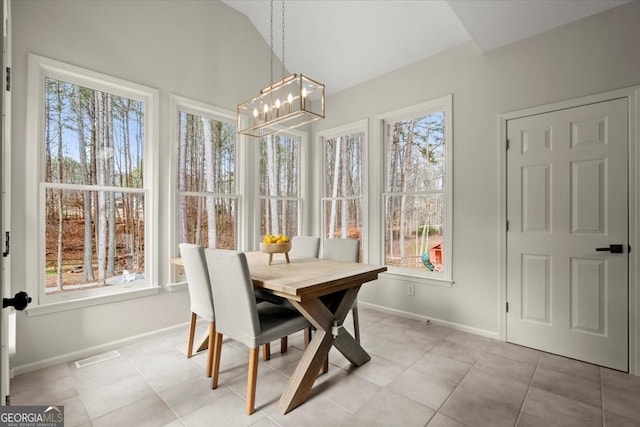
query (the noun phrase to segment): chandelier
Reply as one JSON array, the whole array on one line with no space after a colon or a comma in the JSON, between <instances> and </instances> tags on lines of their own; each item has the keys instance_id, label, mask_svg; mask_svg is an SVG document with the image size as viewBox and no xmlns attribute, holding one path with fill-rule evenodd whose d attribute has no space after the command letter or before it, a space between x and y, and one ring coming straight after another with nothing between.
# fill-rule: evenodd
<instances>
[{"instance_id":1,"label":"chandelier","mask_svg":"<svg viewBox=\"0 0 640 427\"><path fill-rule=\"evenodd\" d=\"M237 128L239 133L250 136L259 137L274 134L299 127L325 117L325 86L318 82L300 73L295 73L285 77L285 13L284 0L282 0L282 79L274 83L273 79L273 0L271 0L270 23L270 54L271 60L270 64L271 80L270 85L260 90L257 96L237 105Z\"/></svg>"}]
</instances>

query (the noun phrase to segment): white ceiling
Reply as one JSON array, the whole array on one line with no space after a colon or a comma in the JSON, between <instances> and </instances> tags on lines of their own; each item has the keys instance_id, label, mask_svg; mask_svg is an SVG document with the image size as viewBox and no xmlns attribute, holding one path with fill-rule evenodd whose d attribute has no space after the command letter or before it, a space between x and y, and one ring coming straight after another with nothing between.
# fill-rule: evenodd
<instances>
[{"instance_id":1,"label":"white ceiling","mask_svg":"<svg viewBox=\"0 0 640 427\"><path fill-rule=\"evenodd\" d=\"M632 0L366 0L287 0L285 4L285 66L291 72L302 73L325 84L327 93L334 93L420 60L472 39L482 51L488 51L623 4ZM221 0L226 4L246 15L269 45L270 39L270 0ZM274 0L273 49L278 58L282 59L282 0ZM274 66L274 79L281 78L281 68Z\"/></svg>"}]
</instances>

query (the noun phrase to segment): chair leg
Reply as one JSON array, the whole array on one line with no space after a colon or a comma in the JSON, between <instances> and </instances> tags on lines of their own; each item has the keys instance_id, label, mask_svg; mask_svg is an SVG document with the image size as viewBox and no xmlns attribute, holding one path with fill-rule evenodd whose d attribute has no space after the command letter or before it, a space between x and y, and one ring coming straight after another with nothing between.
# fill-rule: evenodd
<instances>
[{"instance_id":1,"label":"chair leg","mask_svg":"<svg viewBox=\"0 0 640 427\"><path fill-rule=\"evenodd\" d=\"M221 349L223 339L223 335L219 333L215 334L214 346L212 374L212 381L211 388L216 389L218 385L218 381L220 365Z\"/></svg>"},{"instance_id":2,"label":"chair leg","mask_svg":"<svg viewBox=\"0 0 640 427\"><path fill-rule=\"evenodd\" d=\"M249 357L248 380L247 385L246 400L246 404L245 411L247 415L251 415L254 413L257 376L258 370L259 348L250 349Z\"/></svg>"},{"instance_id":3,"label":"chair leg","mask_svg":"<svg viewBox=\"0 0 640 427\"><path fill-rule=\"evenodd\" d=\"M322 371L323 374L325 374L328 372L329 368L329 357L328 354L324 361Z\"/></svg>"},{"instance_id":4,"label":"chair leg","mask_svg":"<svg viewBox=\"0 0 640 427\"><path fill-rule=\"evenodd\" d=\"M352 314L354 326L354 332L356 341L360 344L360 338L359 323L358 310L357 306L354 305L352 308Z\"/></svg>"},{"instance_id":5,"label":"chair leg","mask_svg":"<svg viewBox=\"0 0 640 427\"><path fill-rule=\"evenodd\" d=\"M191 358L193 354L193 347L194 337L196 325L197 316L196 314L192 312L191 315L190 319L189 332L188 341L187 354L187 358Z\"/></svg>"},{"instance_id":6,"label":"chair leg","mask_svg":"<svg viewBox=\"0 0 640 427\"><path fill-rule=\"evenodd\" d=\"M263 344L263 360L266 361L270 360L270 354L271 356L270 349L270 343L265 343L267 344Z\"/></svg>"},{"instance_id":7,"label":"chair leg","mask_svg":"<svg viewBox=\"0 0 640 427\"><path fill-rule=\"evenodd\" d=\"M215 322L211 322L209 326L208 346L207 355L207 365L206 369L207 377L212 377L213 358L215 342L216 330Z\"/></svg>"},{"instance_id":8,"label":"chair leg","mask_svg":"<svg viewBox=\"0 0 640 427\"><path fill-rule=\"evenodd\" d=\"M288 342L288 337L286 336L282 337L281 338L280 347L281 353L285 353L287 352Z\"/></svg>"}]
</instances>

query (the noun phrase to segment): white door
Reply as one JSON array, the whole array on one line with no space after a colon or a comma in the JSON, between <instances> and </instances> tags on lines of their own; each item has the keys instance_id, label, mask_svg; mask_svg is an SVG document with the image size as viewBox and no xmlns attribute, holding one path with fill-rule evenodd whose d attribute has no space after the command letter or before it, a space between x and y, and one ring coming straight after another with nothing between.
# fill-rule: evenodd
<instances>
[{"instance_id":1,"label":"white door","mask_svg":"<svg viewBox=\"0 0 640 427\"><path fill-rule=\"evenodd\" d=\"M553 353L628 372L628 112L627 99L617 99L507 121L507 223L507 341Z\"/></svg>"}]
</instances>

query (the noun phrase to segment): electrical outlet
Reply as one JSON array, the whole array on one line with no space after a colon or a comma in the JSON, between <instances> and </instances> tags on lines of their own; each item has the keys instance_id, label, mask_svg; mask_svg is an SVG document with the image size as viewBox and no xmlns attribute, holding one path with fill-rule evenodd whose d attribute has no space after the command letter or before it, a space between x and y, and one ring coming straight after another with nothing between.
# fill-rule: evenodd
<instances>
[{"instance_id":1,"label":"electrical outlet","mask_svg":"<svg viewBox=\"0 0 640 427\"><path fill-rule=\"evenodd\" d=\"M408 284L406 288L406 292L408 296L415 296L415 285L412 284Z\"/></svg>"}]
</instances>

